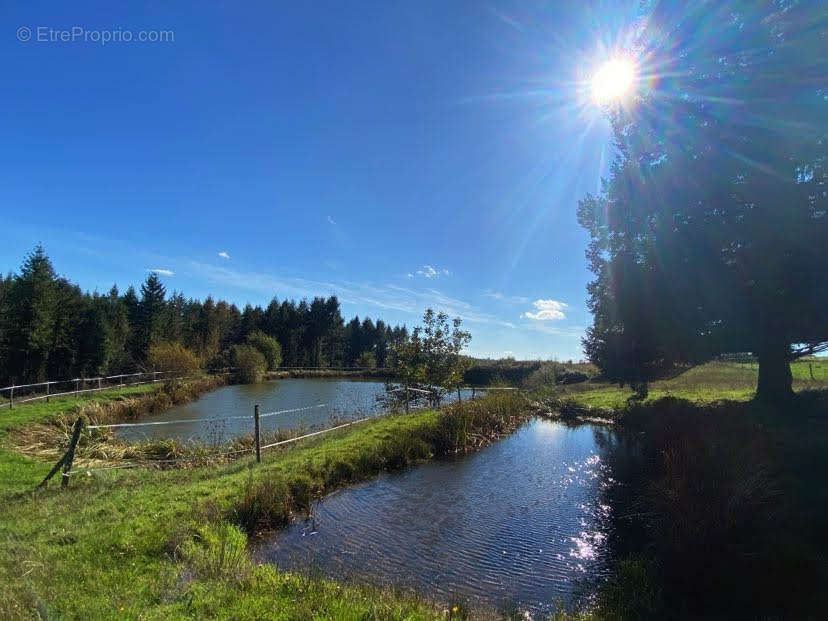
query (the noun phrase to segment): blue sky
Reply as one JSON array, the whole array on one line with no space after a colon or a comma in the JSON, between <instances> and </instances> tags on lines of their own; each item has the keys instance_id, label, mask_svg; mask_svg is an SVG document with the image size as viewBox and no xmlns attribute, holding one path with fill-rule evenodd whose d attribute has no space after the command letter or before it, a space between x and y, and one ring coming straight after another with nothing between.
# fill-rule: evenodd
<instances>
[{"instance_id":1,"label":"blue sky","mask_svg":"<svg viewBox=\"0 0 828 621\"><path fill-rule=\"evenodd\" d=\"M0 109L4 137L0 158L0 205L3 235L1 269L16 271L24 254L41 241L60 272L90 290L140 283L150 269L162 269L167 287L198 298L210 294L236 302L265 304L272 298L338 294L345 313L414 325L427 305L461 316L473 335L471 354L495 356L581 358L580 337L591 319L585 305L587 235L576 224L577 199L596 191L612 156L608 123L585 93L584 82L628 27L637 1L622 11L612 2L198 3L186 9L177 3L31 2L1 6L4 86ZM173 32L173 41L101 43L101 39L161 30Z\"/></svg>"}]
</instances>

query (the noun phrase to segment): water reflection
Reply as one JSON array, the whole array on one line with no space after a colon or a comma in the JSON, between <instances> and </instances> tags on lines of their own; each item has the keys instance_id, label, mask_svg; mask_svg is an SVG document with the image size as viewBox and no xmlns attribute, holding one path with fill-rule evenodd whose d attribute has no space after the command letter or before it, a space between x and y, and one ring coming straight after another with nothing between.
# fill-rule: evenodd
<instances>
[{"instance_id":1,"label":"water reflection","mask_svg":"<svg viewBox=\"0 0 828 621\"><path fill-rule=\"evenodd\" d=\"M591 426L568 427L560 423L536 420L499 442L466 458L430 463L334 493L318 504L311 519L297 522L259 548L258 557L286 569L317 569L337 579L356 578L411 588L443 603L458 597L469 604L500 608L519 608L537 612L549 611L559 600L569 605L579 599L580 588L604 575L609 509L601 500L601 489L608 472Z\"/></svg>"}]
</instances>

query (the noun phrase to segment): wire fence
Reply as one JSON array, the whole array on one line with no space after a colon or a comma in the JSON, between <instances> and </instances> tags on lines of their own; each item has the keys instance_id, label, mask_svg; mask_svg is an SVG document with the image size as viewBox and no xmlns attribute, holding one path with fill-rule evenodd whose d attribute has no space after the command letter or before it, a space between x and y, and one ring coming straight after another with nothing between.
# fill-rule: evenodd
<instances>
[{"instance_id":1,"label":"wire fence","mask_svg":"<svg viewBox=\"0 0 828 621\"><path fill-rule=\"evenodd\" d=\"M176 371L149 371L129 374L76 378L0 387L0 395L6 401L0 407L13 408L15 404L20 404L44 399L48 402L53 397L86 394L116 388L120 388L195 377L191 375L181 375ZM231 368L214 370L209 373L215 375L225 374L231 372Z\"/></svg>"},{"instance_id":2,"label":"wire fence","mask_svg":"<svg viewBox=\"0 0 828 621\"><path fill-rule=\"evenodd\" d=\"M286 446L302 440L349 427L383 415L380 413L337 424L333 426L301 434L297 436L262 445L259 424L260 419L280 415L328 407L327 402L308 406L259 413L259 405L255 407L254 414L249 416L207 417L192 419L181 419L170 421L149 421L134 423L121 423L85 425L80 417L74 425L87 430L202 422L215 422L225 420L254 420L254 446L237 449L167 458L132 460L117 464L72 470L71 464L66 468L66 462L73 457L77 443L77 439L72 442L67 452L58 462L52 472L39 486L43 486L60 467L64 466L62 477L66 479L71 476L111 470L127 469L145 466L156 466L187 462L204 461L255 453L259 462L261 451L281 446Z\"/></svg>"},{"instance_id":3,"label":"wire fence","mask_svg":"<svg viewBox=\"0 0 828 621\"><path fill-rule=\"evenodd\" d=\"M206 461L246 454L254 454L257 462L261 462L261 452L272 448L290 445L303 440L357 425L388 413L381 412L344 422L335 421L333 426L301 433L297 436L278 440L263 445L261 441L261 420L270 417L328 407L329 403L321 403L306 406L272 411L260 413L259 405L255 405L253 415L232 415L220 417L205 417L170 420L96 424L86 425L83 417L78 417L74 424L68 449L38 486L42 487L62 468L62 486L67 486L69 477L81 473L91 474L95 472L198 461ZM108 429L131 428L200 423L214 423L232 420L253 420L253 446L235 449L165 458L132 459L120 463L89 468L72 469L76 448L84 428L88 431ZM409 393L432 395L437 390L449 392L436 386L426 389L407 387L399 387L388 392L405 391L405 411L408 412ZM510 387L461 387L456 390L471 390L474 397L474 391L507 390L518 390ZM145 374L133 374L129 376L115 376L109 377L132 377ZM151 381L163 381L155 376ZM50 396L57 396L56 392Z\"/></svg>"}]
</instances>

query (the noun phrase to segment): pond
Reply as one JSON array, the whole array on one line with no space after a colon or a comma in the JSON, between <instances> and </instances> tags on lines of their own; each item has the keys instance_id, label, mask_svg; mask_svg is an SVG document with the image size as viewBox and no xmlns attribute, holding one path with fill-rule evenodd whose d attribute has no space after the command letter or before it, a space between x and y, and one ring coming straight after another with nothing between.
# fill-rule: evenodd
<instances>
[{"instance_id":1,"label":"pond","mask_svg":"<svg viewBox=\"0 0 828 621\"><path fill-rule=\"evenodd\" d=\"M276 380L253 384L225 386L205 394L196 400L176 406L158 415L142 417L138 422L156 422L179 421L172 424L119 428L118 435L127 440L170 438L182 440L192 439L210 442L222 442L235 436L253 433L253 422L252 418L231 418L252 416L255 404L260 404L260 413L282 412L261 418L261 430L266 431L281 429L326 425L334 419L354 419L381 412L381 407L377 400L378 396L385 394L385 383L377 381L329 378L297 379ZM208 419L196 422L188 422L194 419Z\"/></svg>"},{"instance_id":2,"label":"pond","mask_svg":"<svg viewBox=\"0 0 828 621\"><path fill-rule=\"evenodd\" d=\"M602 502L602 489L611 482L599 442L600 429L589 425L573 426L536 419L508 437L466 457L432 462L335 492L316 504L309 519L297 521L258 547L257 558L289 570L317 571L336 579L352 578L412 589L444 605L458 600L474 607L526 610L542 616L560 602L569 605L579 602L582 594L605 574L611 509Z\"/></svg>"}]
</instances>

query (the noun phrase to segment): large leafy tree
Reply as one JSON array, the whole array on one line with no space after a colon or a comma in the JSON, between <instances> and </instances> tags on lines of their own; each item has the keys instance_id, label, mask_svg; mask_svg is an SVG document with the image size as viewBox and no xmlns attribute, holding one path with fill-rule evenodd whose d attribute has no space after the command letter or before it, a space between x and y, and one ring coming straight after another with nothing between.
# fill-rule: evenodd
<instances>
[{"instance_id":1,"label":"large leafy tree","mask_svg":"<svg viewBox=\"0 0 828 621\"><path fill-rule=\"evenodd\" d=\"M600 196L589 196L579 205L579 220L592 236L587 256L596 278L589 286L589 304L595 320L584 342L586 354L613 380L644 382L676 363L698 362L726 352L751 352L758 356L760 367L757 397L774 401L792 395L789 361L797 356L825 349L828 344L828 278L825 273L825 243L828 238L828 56L828 23L824 3L813 1L767 3L742 1L689 3L667 0L653 3L643 21L633 53L640 59L640 87L634 99L610 109L618 155Z\"/></svg>"}]
</instances>

